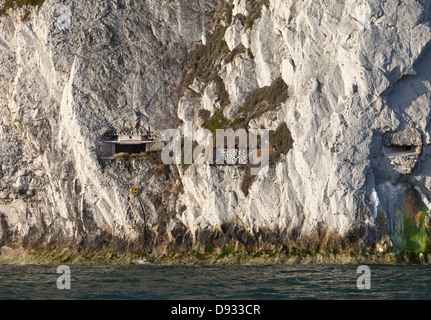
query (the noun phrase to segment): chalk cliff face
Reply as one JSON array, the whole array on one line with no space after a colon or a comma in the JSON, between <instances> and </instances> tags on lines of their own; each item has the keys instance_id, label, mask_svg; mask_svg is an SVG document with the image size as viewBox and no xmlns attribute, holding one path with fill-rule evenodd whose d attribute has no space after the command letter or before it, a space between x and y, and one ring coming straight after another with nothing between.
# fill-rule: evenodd
<instances>
[{"instance_id":1,"label":"chalk cliff face","mask_svg":"<svg viewBox=\"0 0 431 320\"><path fill-rule=\"evenodd\" d=\"M39 10L32 9L29 17L20 22L20 11L10 11L0 19L0 223L1 246L30 246L69 243L91 248L111 243L121 244L120 248L162 247L241 243L247 245L279 244L308 246L317 243L324 245L377 244L402 248L406 220L414 222L419 212L431 210L431 146L430 106L431 72L431 1L306 1L284 0L256 1L236 0L226 3L215 0L193 1L132 1L61 1L47 0ZM98 151L101 140L117 129L149 129L159 135L167 128L182 129L183 123L192 122L195 131L208 125L217 116L231 122L247 116L246 128L264 128L276 132L285 126L281 139L290 140L290 145L272 160L268 174L256 177L247 185L245 167L204 165L164 166L154 154L143 158L102 160ZM250 97L271 87L280 96L275 83L287 87L287 98L272 104L266 96L251 110L244 111ZM131 186L139 187L145 217L138 200L130 196Z\"/></svg>"},{"instance_id":2,"label":"chalk cliff face","mask_svg":"<svg viewBox=\"0 0 431 320\"><path fill-rule=\"evenodd\" d=\"M101 163L98 156L98 145L105 134L117 129L147 128L160 132L165 129L174 127L178 121L176 111L185 62L200 41L202 32L210 28L217 5L217 1L200 1L198 5L185 1L46 1L39 11L33 10L31 16L24 22L19 22L20 12L8 12L13 17L0 17L1 130L1 162L0 210L2 214L2 243L21 242L25 245L51 243L80 243L84 246L97 245L104 239L118 238L141 243L143 220L138 202L129 203L129 189L134 185L146 188L142 197L155 230L165 219L164 214L172 216L176 198L170 200L168 192L180 182L171 176L156 173L150 164L136 161L135 168Z\"/></svg>"}]
</instances>

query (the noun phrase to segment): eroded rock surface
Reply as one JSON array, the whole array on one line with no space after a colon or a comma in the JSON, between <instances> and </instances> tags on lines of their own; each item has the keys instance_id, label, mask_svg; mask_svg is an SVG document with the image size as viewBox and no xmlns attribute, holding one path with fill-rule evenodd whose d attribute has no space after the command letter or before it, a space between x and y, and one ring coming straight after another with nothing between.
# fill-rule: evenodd
<instances>
[{"instance_id":1,"label":"eroded rock surface","mask_svg":"<svg viewBox=\"0 0 431 320\"><path fill-rule=\"evenodd\" d=\"M203 39L206 44L217 26L215 16L225 4L221 0L193 1L61 1L47 0L38 13L34 10L27 21L21 22L6 16L0 18L0 186L1 242L28 245L61 241L97 245L101 239L122 239L129 244L142 245L144 228L141 210L129 195L130 186L137 185L142 189L141 198L148 213L150 241L144 245L184 246L230 243L308 245L312 242L325 242L325 235L332 235L342 243L372 244L389 237L395 244L402 235L403 207L409 191L416 193L420 205L427 207L431 194L430 130L431 64L431 1L331 1L309 0L231 1L232 14L220 18L218 23L226 28L222 38L228 51L237 53L228 60L213 58L215 77L210 82L196 76L190 86L182 88L187 62ZM234 120L247 98L258 89L271 86L280 76L288 87L289 97L276 107L253 118L247 126L274 129L285 123L291 135L294 144L272 164L268 174L254 179L244 194L244 169L237 166L194 165L169 169L149 161L128 160L104 163L97 158L95 150L102 136L117 128L148 128L160 134L165 128L181 128L179 120L192 121L196 131L204 124L203 109L211 116L220 112L227 120ZM219 93L230 96L224 106Z\"/></svg>"}]
</instances>

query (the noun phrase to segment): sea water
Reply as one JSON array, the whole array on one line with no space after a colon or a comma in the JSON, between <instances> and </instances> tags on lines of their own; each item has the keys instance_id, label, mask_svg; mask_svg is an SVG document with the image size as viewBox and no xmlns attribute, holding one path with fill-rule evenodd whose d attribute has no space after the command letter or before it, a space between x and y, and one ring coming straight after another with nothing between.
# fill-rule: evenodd
<instances>
[{"instance_id":1,"label":"sea water","mask_svg":"<svg viewBox=\"0 0 431 320\"><path fill-rule=\"evenodd\" d=\"M128 266L108 265L70 265L70 289L59 289L64 274L58 273L58 266L41 266L37 265L17 266L0 266L0 299L58 300L68 299L93 300L97 299L158 300L173 299L204 300L244 300L317 299L321 300L338 299L431 299L431 266L394 266L370 265L369 289L358 289L358 280L361 276L358 272L358 265L259 265L209 266L168 266L137 264Z\"/></svg>"}]
</instances>

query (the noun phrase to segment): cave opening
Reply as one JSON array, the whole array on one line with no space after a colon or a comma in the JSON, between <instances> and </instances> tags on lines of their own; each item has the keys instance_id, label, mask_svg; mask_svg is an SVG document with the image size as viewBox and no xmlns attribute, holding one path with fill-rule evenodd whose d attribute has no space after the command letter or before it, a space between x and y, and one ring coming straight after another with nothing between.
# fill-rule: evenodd
<instances>
[{"instance_id":1,"label":"cave opening","mask_svg":"<svg viewBox=\"0 0 431 320\"><path fill-rule=\"evenodd\" d=\"M384 145L383 147L385 155L390 156L391 156L414 155L419 153L420 151L420 147L419 146L409 145Z\"/></svg>"},{"instance_id":2,"label":"cave opening","mask_svg":"<svg viewBox=\"0 0 431 320\"><path fill-rule=\"evenodd\" d=\"M115 154L121 153L136 154L147 151L147 145L145 144L114 144L115 148Z\"/></svg>"}]
</instances>

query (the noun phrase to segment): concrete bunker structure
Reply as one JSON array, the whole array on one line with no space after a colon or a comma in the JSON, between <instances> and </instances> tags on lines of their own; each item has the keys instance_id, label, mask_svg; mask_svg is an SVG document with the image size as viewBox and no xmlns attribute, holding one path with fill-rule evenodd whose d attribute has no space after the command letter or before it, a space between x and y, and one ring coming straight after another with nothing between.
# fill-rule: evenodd
<instances>
[{"instance_id":1,"label":"concrete bunker structure","mask_svg":"<svg viewBox=\"0 0 431 320\"><path fill-rule=\"evenodd\" d=\"M123 131L104 138L100 141L99 146L99 158L103 160L109 159L115 155L121 153L133 154L137 154L148 151L152 146L156 142L151 132L144 132L140 131L130 132L125 132Z\"/></svg>"}]
</instances>

